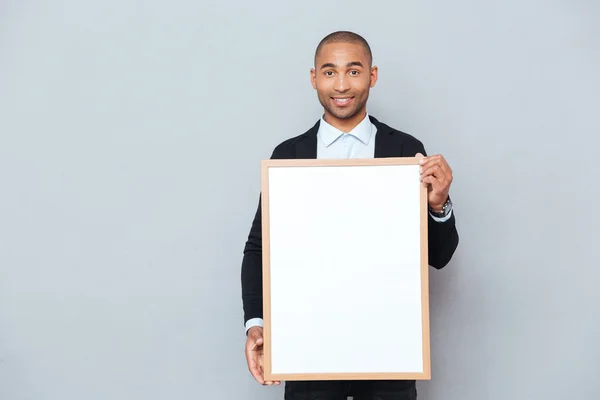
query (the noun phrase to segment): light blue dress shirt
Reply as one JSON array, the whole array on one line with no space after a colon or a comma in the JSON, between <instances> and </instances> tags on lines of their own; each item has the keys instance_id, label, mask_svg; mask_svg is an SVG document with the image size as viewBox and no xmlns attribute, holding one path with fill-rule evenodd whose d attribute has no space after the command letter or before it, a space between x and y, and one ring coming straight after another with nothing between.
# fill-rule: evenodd
<instances>
[{"instance_id":1,"label":"light blue dress shirt","mask_svg":"<svg viewBox=\"0 0 600 400\"><path fill-rule=\"evenodd\" d=\"M370 120L368 114L351 132L345 133L329 124L322 118L320 122L317 134L317 158L322 159L340 159L363 158L374 158L375 148L375 137L377 132L377 128ZM263 326L263 318L254 318L247 321L245 326L246 332L253 326ZM431 215L434 220L438 222L444 222L450 218L452 214L452 209L449 214L441 219Z\"/></svg>"},{"instance_id":2,"label":"light blue dress shirt","mask_svg":"<svg viewBox=\"0 0 600 400\"><path fill-rule=\"evenodd\" d=\"M372 123L367 115L356 127L347 134L329 124L322 118L319 125L319 129L317 135L317 158L322 159L340 159L363 158L374 158L375 148L375 137L378 129Z\"/></svg>"}]
</instances>

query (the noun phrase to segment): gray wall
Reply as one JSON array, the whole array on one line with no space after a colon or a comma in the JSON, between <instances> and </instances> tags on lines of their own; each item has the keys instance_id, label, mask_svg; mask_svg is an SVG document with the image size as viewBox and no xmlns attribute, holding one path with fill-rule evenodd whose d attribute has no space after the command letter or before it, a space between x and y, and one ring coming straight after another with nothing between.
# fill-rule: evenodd
<instances>
[{"instance_id":1,"label":"gray wall","mask_svg":"<svg viewBox=\"0 0 600 400\"><path fill-rule=\"evenodd\" d=\"M0 399L279 399L283 388L261 388L251 378L245 366L239 274L242 248L255 210L259 187L259 160L268 157L276 144L309 128L322 112L308 78L314 48L322 36L336 29L357 30L371 42L381 77L372 94L369 112L383 121L423 139L429 153L443 153L455 171L454 197L461 243L453 262L443 271L431 271L432 381L418 383L420 398L449 400L552 399L595 399L600 397L598 222L598 173L600 66L600 5L591 1L507 1L317 2L177 1L1 1L0 8Z\"/></svg>"}]
</instances>

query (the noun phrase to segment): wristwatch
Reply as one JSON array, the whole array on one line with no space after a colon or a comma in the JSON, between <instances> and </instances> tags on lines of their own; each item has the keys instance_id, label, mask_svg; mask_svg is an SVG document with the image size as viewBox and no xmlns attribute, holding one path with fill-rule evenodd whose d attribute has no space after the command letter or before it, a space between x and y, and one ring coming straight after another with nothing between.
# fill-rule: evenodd
<instances>
[{"instance_id":1,"label":"wristwatch","mask_svg":"<svg viewBox=\"0 0 600 400\"><path fill-rule=\"evenodd\" d=\"M430 206L428 211L432 214L431 215L437 218L443 218L447 216L450 212L452 209L452 203L450 198L449 196L447 200L444 204L441 211L434 211Z\"/></svg>"}]
</instances>

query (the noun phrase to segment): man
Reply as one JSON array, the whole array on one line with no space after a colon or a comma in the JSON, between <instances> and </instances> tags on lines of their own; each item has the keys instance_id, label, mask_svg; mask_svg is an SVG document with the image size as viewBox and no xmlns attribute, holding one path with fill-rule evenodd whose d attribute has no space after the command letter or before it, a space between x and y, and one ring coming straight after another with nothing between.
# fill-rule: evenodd
<instances>
[{"instance_id":1,"label":"man","mask_svg":"<svg viewBox=\"0 0 600 400\"><path fill-rule=\"evenodd\" d=\"M385 125L367 114L366 106L370 88L374 87L378 76L378 68L372 65L372 55L368 43L356 33L342 31L330 34L321 41L315 52L314 67L311 71L311 82L324 109L324 115L313 127L303 134L287 140L275 147L271 159L410 157L426 154L423 144L414 137ZM421 180L428 188L429 219L428 226L429 264L435 268L440 269L447 265L457 248L459 239L449 194L449 189L453 178L451 169L442 155L423 157L421 164ZM263 378L262 286L261 200L245 246L242 264L242 294L247 337L246 356L249 369L254 378L263 385L277 385L281 382L265 382ZM415 381L400 380L393 381L331 381L287 382L285 388L285 400L317 399L328 400L340 400L352 396L357 400L401 400L416 399Z\"/></svg>"}]
</instances>

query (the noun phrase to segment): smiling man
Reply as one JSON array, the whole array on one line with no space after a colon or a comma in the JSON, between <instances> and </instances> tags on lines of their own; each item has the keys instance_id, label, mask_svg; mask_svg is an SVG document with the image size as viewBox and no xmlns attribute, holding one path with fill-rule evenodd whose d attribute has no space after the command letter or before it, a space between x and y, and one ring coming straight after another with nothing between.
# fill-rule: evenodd
<instances>
[{"instance_id":1,"label":"smiling man","mask_svg":"<svg viewBox=\"0 0 600 400\"><path fill-rule=\"evenodd\" d=\"M315 52L314 67L311 71L311 82L324 109L324 113L314 126L304 133L283 142L275 148L271 158L276 159L413 157L420 154L426 155L423 144L413 136L390 127L367 114L367 104L370 89L377 83L378 68L372 65L372 53L369 45L359 34L342 31L331 33L320 42ZM440 269L447 265L456 250L459 241L449 191L453 178L451 170L443 155L433 155L422 159L421 181L428 187L429 216L428 221L428 235L429 262L432 267ZM277 385L281 382L265 382L263 378L262 263L261 206L260 202L245 246L242 264L242 293L245 325L247 334L246 355L249 370L258 383L265 385ZM373 381L329 381L285 382L285 400L341 400L351 396L356 400L413 400L417 398L415 380L377 380ZM352 327L348 327L348 334L352 335ZM298 329L302 329L300 320Z\"/></svg>"}]
</instances>

